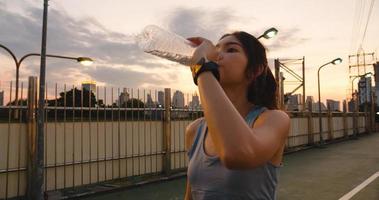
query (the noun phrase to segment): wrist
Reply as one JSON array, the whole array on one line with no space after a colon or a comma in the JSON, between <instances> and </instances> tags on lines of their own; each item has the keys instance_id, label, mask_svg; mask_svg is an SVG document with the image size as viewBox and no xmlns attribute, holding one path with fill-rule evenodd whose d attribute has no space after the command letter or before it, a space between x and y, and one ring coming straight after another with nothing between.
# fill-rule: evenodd
<instances>
[{"instance_id":1,"label":"wrist","mask_svg":"<svg viewBox=\"0 0 379 200\"><path fill-rule=\"evenodd\" d=\"M194 82L197 86L197 80L201 74L207 72L211 72L219 82L220 76L217 63L211 61L205 62L205 60L207 59L203 58L197 64L192 67L191 68L192 73Z\"/></svg>"},{"instance_id":2,"label":"wrist","mask_svg":"<svg viewBox=\"0 0 379 200\"><path fill-rule=\"evenodd\" d=\"M201 82L203 82L205 78L206 79L207 79L213 76L214 77L215 77L212 73L211 71L204 71L204 72L200 74L197 76L197 80L195 81L197 81L197 85Z\"/></svg>"}]
</instances>

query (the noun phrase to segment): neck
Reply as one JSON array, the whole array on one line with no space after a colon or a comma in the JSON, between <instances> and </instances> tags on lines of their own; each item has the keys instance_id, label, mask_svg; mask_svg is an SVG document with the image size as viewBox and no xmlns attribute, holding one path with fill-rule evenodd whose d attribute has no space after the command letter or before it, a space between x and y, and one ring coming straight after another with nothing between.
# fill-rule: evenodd
<instances>
[{"instance_id":1,"label":"neck","mask_svg":"<svg viewBox=\"0 0 379 200\"><path fill-rule=\"evenodd\" d=\"M230 100L242 117L246 117L246 116L253 106L253 104L247 100L247 88L242 86L240 87L232 87L224 88L224 90L226 94Z\"/></svg>"}]
</instances>

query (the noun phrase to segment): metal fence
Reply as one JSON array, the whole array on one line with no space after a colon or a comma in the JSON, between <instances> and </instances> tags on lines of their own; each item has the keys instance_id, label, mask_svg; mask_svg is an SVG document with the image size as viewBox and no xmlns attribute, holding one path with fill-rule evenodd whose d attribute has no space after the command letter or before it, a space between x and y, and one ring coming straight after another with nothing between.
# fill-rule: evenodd
<instances>
[{"instance_id":1,"label":"metal fence","mask_svg":"<svg viewBox=\"0 0 379 200\"><path fill-rule=\"evenodd\" d=\"M165 175L185 170L188 162L185 150L185 127L192 121L203 116L198 100L196 96L191 99L192 95L176 92L172 94L170 89L164 89L164 91L126 88L125 89L100 87L79 87L55 84L46 88L46 104L44 172L45 172L44 187L45 191L49 191L76 187L119 179L127 181L135 177L154 175ZM36 123L35 111L37 99L37 82L35 78L30 78L27 89L21 83L19 102L13 102L14 96L14 87L11 82L5 92L8 103L0 108L0 199L5 199L24 196L27 190L28 180L31 176L29 171L35 147ZM367 113L330 113L322 113L323 127L322 133L327 142L354 134L366 132ZM287 150L313 144L319 142L318 113L291 112L291 130L286 145Z\"/></svg>"}]
</instances>

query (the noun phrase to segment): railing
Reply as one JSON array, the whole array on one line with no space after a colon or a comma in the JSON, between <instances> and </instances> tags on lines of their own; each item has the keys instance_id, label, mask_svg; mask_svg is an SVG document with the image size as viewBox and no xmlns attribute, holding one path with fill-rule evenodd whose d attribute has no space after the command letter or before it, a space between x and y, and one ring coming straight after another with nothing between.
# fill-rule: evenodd
<instances>
[{"instance_id":1,"label":"railing","mask_svg":"<svg viewBox=\"0 0 379 200\"><path fill-rule=\"evenodd\" d=\"M354 135L354 133L360 134L368 131L368 128L366 124L367 114L362 112L358 113L325 112L323 112L321 117L323 126L322 127L322 135L324 140L329 141L348 137ZM319 113L301 112L289 112L291 119L291 127L286 146L286 150L299 147L316 144L320 141L319 118Z\"/></svg>"},{"instance_id":2,"label":"railing","mask_svg":"<svg viewBox=\"0 0 379 200\"><path fill-rule=\"evenodd\" d=\"M58 97L58 85L54 85L52 94L47 91L45 131L45 153L44 158L45 168L44 191L49 191L75 187L119 179L127 181L139 176L160 175L165 176L172 173L185 170L188 162L185 150L185 128L192 120L204 116L195 98L191 106L184 106L189 104L189 95L177 97L175 101L171 101L173 96L170 89L166 89L159 97L158 91L127 89L123 91L97 87L95 92L78 89L64 85ZM28 90L21 85L21 98L28 101L19 101L19 105L12 105L12 84L10 84L8 105L0 107L0 199L24 196L27 190L30 164L35 147L35 127L36 79L30 79ZM322 113L323 127L323 138L327 141L331 141L351 135L366 132L366 120L368 116L366 113L329 113ZM296 112L290 112L291 120L291 130L286 145L287 150L315 144L319 141L318 119L318 113ZM182 108L172 108L171 105L178 105ZM117 99L117 104L112 103ZM98 99L104 99L103 103Z\"/></svg>"}]
</instances>

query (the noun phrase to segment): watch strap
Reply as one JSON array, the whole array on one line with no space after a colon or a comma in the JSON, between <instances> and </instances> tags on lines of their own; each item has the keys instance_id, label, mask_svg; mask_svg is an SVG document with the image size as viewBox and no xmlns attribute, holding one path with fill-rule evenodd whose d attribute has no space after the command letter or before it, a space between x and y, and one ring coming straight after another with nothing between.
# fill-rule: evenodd
<instances>
[{"instance_id":1,"label":"watch strap","mask_svg":"<svg viewBox=\"0 0 379 200\"><path fill-rule=\"evenodd\" d=\"M201 66L195 66L193 70L193 74L194 82L197 86L198 84L197 80L200 74L207 71L213 72L212 73L218 81L220 80L220 76L218 68L219 67L217 63L211 61L203 63Z\"/></svg>"}]
</instances>

